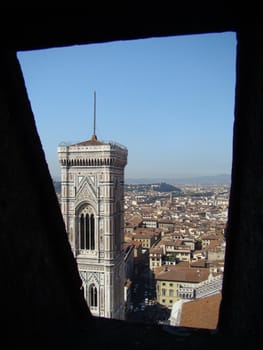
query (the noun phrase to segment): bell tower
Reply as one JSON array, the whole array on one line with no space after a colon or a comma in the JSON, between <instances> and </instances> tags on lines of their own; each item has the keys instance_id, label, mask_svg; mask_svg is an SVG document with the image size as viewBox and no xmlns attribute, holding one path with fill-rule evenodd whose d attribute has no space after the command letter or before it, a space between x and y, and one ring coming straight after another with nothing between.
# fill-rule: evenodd
<instances>
[{"instance_id":1,"label":"bell tower","mask_svg":"<svg viewBox=\"0 0 263 350\"><path fill-rule=\"evenodd\" d=\"M79 272L83 282L84 294L91 312L95 316L120 319L124 319L124 254L122 248L124 237L124 169L127 163L128 152L125 147L116 143L99 141L96 136L95 131L90 140L70 145L59 145L58 150L58 156L61 167L61 209L72 250L77 261Z\"/></svg>"}]
</instances>

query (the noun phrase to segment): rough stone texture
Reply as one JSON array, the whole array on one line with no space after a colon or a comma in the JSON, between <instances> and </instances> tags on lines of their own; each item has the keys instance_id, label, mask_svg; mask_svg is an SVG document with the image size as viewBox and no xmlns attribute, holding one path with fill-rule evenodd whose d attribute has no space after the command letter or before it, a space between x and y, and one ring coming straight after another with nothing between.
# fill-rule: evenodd
<instances>
[{"instance_id":1,"label":"rough stone texture","mask_svg":"<svg viewBox=\"0 0 263 350\"><path fill-rule=\"evenodd\" d=\"M9 345L29 346L33 344L35 348L53 348L75 349L87 347L95 343L99 347L120 345L126 348L159 348L164 346L168 349L178 348L192 349L197 347L218 349L228 345L250 345L257 340L257 348L262 347L262 298L261 285L263 274L262 264L263 254L263 175L262 137L263 117L263 80L262 23L257 18L258 9L247 4L243 17L239 16L240 9L233 6L231 1L199 3L195 1L188 1L171 9L160 6L151 8L151 17L137 8L92 11L72 9L66 14L62 11L46 11L39 9L1 11L0 92L1 139L0 206L1 286L0 311L2 338ZM80 292L80 278L68 242L63 221L42 148L36 129L32 112L15 52L21 49L34 49L94 42L182 34L205 33L219 31L236 31L238 35L238 56L232 175L225 270L218 329L218 333L189 329L165 330L160 326L133 324L127 322L92 318ZM248 24L253 18L253 26Z\"/></svg>"},{"instance_id":2,"label":"rough stone texture","mask_svg":"<svg viewBox=\"0 0 263 350\"><path fill-rule=\"evenodd\" d=\"M224 283L220 327L234 333L244 332L253 336L259 333L262 328L262 297L263 235L263 158L262 154L263 146L263 73L262 67L263 59L263 50L262 27L255 31L241 31L238 36L237 80L233 152L232 183L230 202L228 232L226 250L226 269L224 275Z\"/></svg>"},{"instance_id":3,"label":"rough stone texture","mask_svg":"<svg viewBox=\"0 0 263 350\"><path fill-rule=\"evenodd\" d=\"M81 282L66 234L63 220L36 129L30 106L26 95L22 77L15 52L9 52L2 50L0 56L0 85L1 137L1 164L0 199L1 210L0 223L1 228L0 241L1 250L0 261L1 290L0 307L1 324L12 339L14 328L23 335L34 333L45 333L60 325L65 329L72 326L75 321L79 321L90 314L80 291Z\"/></svg>"},{"instance_id":4,"label":"rough stone texture","mask_svg":"<svg viewBox=\"0 0 263 350\"><path fill-rule=\"evenodd\" d=\"M102 6L98 3L94 2L83 8L78 8L74 6L67 7L65 3L63 8L53 6L49 8L40 6L36 9L22 7L18 10L14 9L3 9L0 14L0 30L4 33L2 42L5 47L17 50L30 50L43 48L110 41L115 40L125 40L143 38L201 33L230 31L234 31L240 26L241 10L231 1L206 1L198 2L191 0L187 2L166 3L165 6L153 5L149 8L132 4L122 8L119 3ZM16 28L6 33L7 23L9 28ZM246 5L246 12L248 15L249 9Z\"/></svg>"}]
</instances>

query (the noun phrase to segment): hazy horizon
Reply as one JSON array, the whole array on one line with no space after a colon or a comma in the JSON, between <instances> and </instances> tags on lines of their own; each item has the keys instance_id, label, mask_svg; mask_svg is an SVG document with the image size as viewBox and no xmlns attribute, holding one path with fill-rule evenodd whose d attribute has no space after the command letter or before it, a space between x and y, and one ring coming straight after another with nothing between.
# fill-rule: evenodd
<instances>
[{"instance_id":1,"label":"hazy horizon","mask_svg":"<svg viewBox=\"0 0 263 350\"><path fill-rule=\"evenodd\" d=\"M174 178L167 178L161 177L155 178L143 177L133 178L125 177L125 183L128 184L141 184L160 183L162 182L174 185L179 185L188 184L199 185L197 184L204 185L212 185L217 184L219 185L224 184L229 185L231 182L231 174L217 174L219 175L205 176L200 176L196 177L194 176L190 177ZM60 182L61 180L60 176L56 177L52 177L53 181L55 181Z\"/></svg>"}]
</instances>

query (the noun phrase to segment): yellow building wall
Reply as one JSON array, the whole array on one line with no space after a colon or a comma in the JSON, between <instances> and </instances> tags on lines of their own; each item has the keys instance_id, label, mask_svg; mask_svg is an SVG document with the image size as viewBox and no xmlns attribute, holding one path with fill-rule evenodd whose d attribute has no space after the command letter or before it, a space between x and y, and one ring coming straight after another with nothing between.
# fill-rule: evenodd
<instances>
[{"instance_id":1,"label":"yellow building wall","mask_svg":"<svg viewBox=\"0 0 263 350\"><path fill-rule=\"evenodd\" d=\"M158 280L156 284L156 288L157 302L169 308L172 308L173 304L181 298L177 298L178 283L173 281L160 281Z\"/></svg>"}]
</instances>

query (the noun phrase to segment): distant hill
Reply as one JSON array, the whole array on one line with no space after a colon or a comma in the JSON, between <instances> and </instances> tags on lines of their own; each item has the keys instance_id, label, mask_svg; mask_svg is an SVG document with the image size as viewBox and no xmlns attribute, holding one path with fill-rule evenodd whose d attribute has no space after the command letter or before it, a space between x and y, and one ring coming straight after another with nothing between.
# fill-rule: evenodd
<instances>
[{"instance_id":1,"label":"distant hill","mask_svg":"<svg viewBox=\"0 0 263 350\"><path fill-rule=\"evenodd\" d=\"M125 191L130 192L135 190L141 192L147 192L151 191L162 192L173 192L178 194L182 193L182 190L180 188L176 187L173 185L162 182L160 183L155 183L147 184L149 183L139 184L129 184L125 183Z\"/></svg>"},{"instance_id":2,"label":"distant hill","mask_svg":"<svg viewBox=\"0 0 263 350\"><path fill-rule=\"evenodd\" d=\"M215 184L230 184L231 182L231 175L227 174L218 174L220 175L208 176L191 177L179 178L127 178L125 179L125 183L130 184L142 184L163 183L167 183L176 185L189 184L211 185Z\"/></svg>"},{"instance_id":3,"label":"distant hill","mask_svg":"<svg viewBox=\"0 0 263 350\"><path fill-rule=\"evenodd\" d=\"M230 184L231 182L231 175L227 174L219 174L221 175L208 176L204 176L188 178L177 179L175 183L178 184L205 184L209 185L216 184Z\"/></svg>"},{"instance_id":4,"label":"distant hill","mask_svg":"<svg viewBox=\"0 0 263 350\"><path fill-rule=\"evenodd\" d=\"M176 187L173 185L171 185L167 183L162 182L158 184L153 184L152 187L154 191L163 192L182 192L180 188Z\"/></svg>"}]
</instances>

